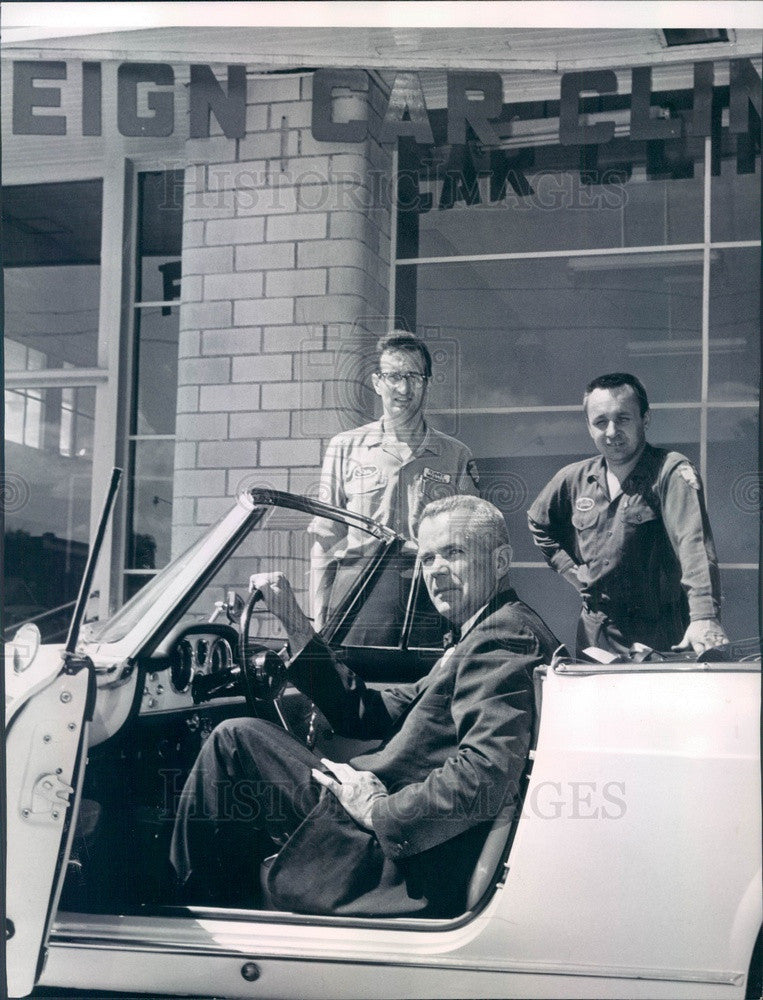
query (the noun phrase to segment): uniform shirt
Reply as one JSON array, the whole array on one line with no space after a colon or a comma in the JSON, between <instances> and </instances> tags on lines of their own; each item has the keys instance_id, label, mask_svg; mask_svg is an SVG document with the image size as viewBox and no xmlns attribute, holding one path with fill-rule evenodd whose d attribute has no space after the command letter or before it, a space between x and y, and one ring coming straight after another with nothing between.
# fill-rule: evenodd
<instances>
[{"instance_id":1,"label":"uniform shirt","mask_svg":"<svg viewBox=\"0 0 763 1000\"><path fill-rule=\"evenodd\" d=\"M422 444L403 462L395 447L395 439L385 434L381 419L333 437L328 445L322 468L320 498L333 505L372 518L409 539L415 538L422 510L433 499L458 494L478 495L478 475L470 450L461 442L428 426ZM345 552L334 555L346 555L361 548L363 535L350 527ZM337 526L323 519L316 519L311 529L327 538L336 532Z\"/></svg>"},{"instance_id":2,"label":"uniform shirt","mask_svg":"<svg viewBox=\"0 0 763 1000\"><path fill-rule=\"evenodd\" d=\"M589 610L604 612L616 621L625 614L631 620L656 622L687 601L691 620L718 617L720 588L716 554L704 502L702 486L698 474L684 455L647 445L634 468L622 484L622 493L610 501L604 457L598 456L563 468L545 487L528 511L529 528L549 564L580 591Z\"/></svg>"}]
</instances>

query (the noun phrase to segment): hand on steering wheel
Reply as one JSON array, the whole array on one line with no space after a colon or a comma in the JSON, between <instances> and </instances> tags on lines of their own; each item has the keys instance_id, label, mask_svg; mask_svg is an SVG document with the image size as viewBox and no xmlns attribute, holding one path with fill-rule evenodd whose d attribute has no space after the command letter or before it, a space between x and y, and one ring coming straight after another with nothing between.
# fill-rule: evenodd
<instances>
[{"instance_id":1,"label":"hand on steering wheel","mask_svg":"<svg viewBox=\"0 0 763 1000\"><path fill-rule=\"evenodd\" d=\"M278 618L287 633L293 656L302 649L314 635L312 624L302 610L286 577L282 572L255 573L249 579L250 602L257 599L256 594L262 599L268 610Z\"/></svg>"}]
</instances>

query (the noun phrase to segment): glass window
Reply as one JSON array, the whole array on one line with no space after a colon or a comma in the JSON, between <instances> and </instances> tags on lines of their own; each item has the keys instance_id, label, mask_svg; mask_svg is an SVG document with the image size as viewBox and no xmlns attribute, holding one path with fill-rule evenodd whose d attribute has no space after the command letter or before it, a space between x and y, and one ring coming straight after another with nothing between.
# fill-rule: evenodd
<instances>
[{"instance_id":1,"label":"glass window","mask_svg":"<svg viewBox=\"0 0 763 1000\"><path fill-rule=\"evenodd\" d=\"M5 551L4 570L5 592L4 623L7 630L30 618L36 618L46 641L63 638L82 575L89 543L93 428L95 388L72 388L8 389L5 393Z\"/></svg>"},{"instance_id":2,"label":"glass window","mask_svg":"<svg viewBox=\"0 0 763 1000\"><path fill-rule=\"evenodd\" d=\"M757 570L722 569L721 575L722 595L722 620L728 635L733 641L752 637L760 634L758 601L754 598L759 589Z\"/></svg>"},{"instance_id":3,"label":"glass window","mask_svg":"<svg viewBox=\"0 0 763 1000\"><path fill-rule=\"evenodd\" d=\"M138 219L136 273L136 300L134 313L132 405L130 415L130 449L127 497L128 511L128 533L125 558L127 596L132 596L160 568L170 560L173 499L173 477L178 370L179 313L175 304L180 299L183 171L157 171L141 173L138 179Z\"/></svg>"},{"instance_id":4,"label":"glass window","mask_svg":"<svg viewBox=\"0 0 763 1000\"><path fill-rule=\"evenodd\" d=\"M711 236L713 241L719 242L760 239L761 184L760 155L755 157L755 170L751 173L739 173L736 156L724 157L720 162L720 173L711 180Z\"/></svg>"},{"instance_id":5,"label":"glass window","mask_svg":"<svg viewBox=\"0 0 763 1000\"><path fill-rule=\"evenodd\" d=\"M102 192L101 180L56 184L30 185L7 187L3 189L3 263L5 271L5 363L7 371L96 366L97 359Z\"/></svg>"},{"instance_id":6,"label":"glass window","mask_svg":"<svg viewBox=\"0 0 763 1000\"><path fill-rule=\"evenodd\" d=\"M756 406L737 408L710 408L708 415L708 439L707 494L708 508L718 555L721 562L754 564L758 561L760 498L760 482L758 474L758 411Z\"/></svg>"},{"instance_id":7,"label":"glass window","mask_svg":"<svg viewBox=\"0 0 763 1000\"><path fill-rule=\"evenodd\" d=\"M629 370L646 381L652 401L700 400L702 251L667 251L628 256L576 257L519 261L483 261L417 266L415 299L398 297L398 312L412 330L456 338L459 343L459 362L441 383L434 381L429 396L431 407L451 407L456 385L460 408L579 404L585 384L598 372Z\"/></svg>"},{"instance_id":8,"label":"glass window","mask_svg":"<svg viewBox=\"0 0 763 1000\"><path fill-rule=\"evenodd\" d=\"M648 177L644 170L634 169L627 180L624 173L613 171L599 184L583 184L578 171L531 173L524 178L529 192L519 194L510 186L499 202L482 201L470 207L463 201L440 207L444 182L433 177L419 181L419 199L416 223L419 228L418 248L411 245L406 256L435 257L476 254L660 245L701 242L701 177L672 182ZM485 187L485 199L490 197L489 184L476 187L479 192ZM412 209L403 215L409 225L413 215ZM422 211L432 197L432 209Z\"/></svg>"},{"instance_id":9,"label":"glass window","mask_svg":"<svg viewBox=\"0 0 763 1000\"><path fill-rule=\"evenodd\" d=\"M179 318L178 308L145 308L136 310L135 333L135 347L137 378L135 390L136 400L134 413L135 433L141 435L174 434L176 413L178 370L178 340Z\"/></svg>"},{"instance_id":10,"label":"glass window","mask_svg":"<svg viewBox=\"0 0 763 1000\"><path fill-rule=\"evenodd\" d=\"M709 346L710 350L709 393L711 401L757 401L760 382L760 248L711 249L710 276L710 315Z\"/></svg>"},{"instance_id":11,"label":"glass window","mask_svg":"<svg viewBox=\"0 0 763 1000\"><path fill-rule=\"evenodd\" d=\"M174 440L145 440L133 442L131 464L133 474L130 517L130 547L127 564L129 568L144 570L163 566L169 561L171 553L171 524L165 512L172 509Z\"/></svg>"},{"instance_id":12,"label":"glass window","mask_svg":"<svg viewBox=\"0 0 763 1000\"><path fill-rule=\"evenodd\" d=\"M96 388L67 384L67 377L78 369L96 367L98 355L102 194L100 179L54 184L8 186L3 189L3 243L6 389L5 394L5 593L4 622L7 633L25 619L34 618L47 641L63 639L81 579L88 550ZM60 386L13 385L14 373L59 370Z\"/></svg>"},{"instance_id":13,"label":"glass window","mask_svg":"<svg viewBox=\"0 0 763 1000\"><path fill-rule=\"evenodd\" d=\"M506 139L503 148L486 149L475 143L456 146L444 145L445 129L442 111L431 114L436 144L433 148L408 141L401 142L398 193L398 258L628 247L702 242L703 173L704 145L702 140L631 141L628 136L617 136L604 145L564 146L559 143L559 103L505 105L496 129ZM628 123L627 94L581 101L581 111L605 112L623 129ZM667 106L676 114L690 114L692 93L654 94L655 103Z\"/></svg>"},{"instance_id":14,"label":"glass window","mask_svg":"<svg viewBox=\"0 0 763 1000\"><path fill-rule=\"evenodd\" d=\"M526 508L555 471L594 452L579 405L585 384L598 373L629 370L644 381L653 409L649 440L687 455L703 473L724 586L725 619L731 635L752 634L758 627L758 587L755 572L759 540L758 404L760 381L760 155L755 141L740 142L723 127L712 138L713 161L706 165L704 138L633 143L627 134L630 96L623 94L581 99L579 113L617 122L613 140L594 148L559 145L559 102L507 104L495 126L503 147L487 149L474 142L448 148L444 112L430 115L436 145L426 148L404 138L399 144L396 293L396 321L432 344L451 343L429 388L429 417L435 426L463 440L475 452L482 494L502 510L509 524L517 563L513 575L520 591L565 642L573 642L579 598L543 564L526 528ZM686 119L694 101L689 91L654 93L652 103ZM716 88L718 114L728 105L728 89ZM704 199L705 169L711 171L708 221ZM734 242L754 242L752 247L716 245ZM511 260L485 260L499 254L513 255Z\"/></svg>"}]
</instances>

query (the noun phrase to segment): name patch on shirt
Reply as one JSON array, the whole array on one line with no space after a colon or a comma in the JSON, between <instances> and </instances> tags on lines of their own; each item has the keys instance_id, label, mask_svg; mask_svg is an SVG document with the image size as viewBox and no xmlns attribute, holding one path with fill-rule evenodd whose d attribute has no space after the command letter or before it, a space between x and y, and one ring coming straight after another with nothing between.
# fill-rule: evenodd
<instances>
[{"instance_id":1,"label":"name patch on shirt","mask_svg":"<svg viewBox=\"0 0 763 1000\"><path fill-rule=\"evenodd\" d=\"M378 467L371 465L367 465L365 466L356 466L351 474L351 478L355 479L359 479L378 474Z\"/></svg>"},{"instance_id":2,"label":"name patch on shirt","mask_svg":"<svg viewBox=\"0 0 763 1000\"><path fill-rule=\"evenodd\" d=\"M593 498L583 496L585 497L580 497L576 500L575 505L576 509L581 512L587 512L594 508L595 502Z\"/></svg>"},{"instance_id":3,"label":"name patch on shirt","mask_svg":"<svg viewBox=\"0 0 763 1000\"><path fill-rule=\"evenodd\" d=\"M438 483L445 484L450 484L452 479L451 474L438 471L425 467L423 471L423 477Z\"/></svg>"}]
</instances>

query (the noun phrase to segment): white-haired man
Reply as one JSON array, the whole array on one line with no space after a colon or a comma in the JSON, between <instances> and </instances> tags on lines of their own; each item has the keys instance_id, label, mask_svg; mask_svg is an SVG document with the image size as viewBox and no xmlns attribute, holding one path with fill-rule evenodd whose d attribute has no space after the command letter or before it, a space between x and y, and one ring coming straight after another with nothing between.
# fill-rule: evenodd
<instances>
[{"instance_id":1,"label":"white-haired man","mask_svg":"<svg viewBox=\"0 0 763 1000\"><path fill-rule=\"evenodd\" d=\"M191 902L195 892L215 891L209 880L226 876L210 865L231 816L221 806L220 788L226 790L229 804L245 788L253 806L250 826L284 844L268 873L268 890L276 907L300 912L351 915L410 915L448 917L463 911L468 880L493 817L516 800L530 742L533 717L532 668L551 659L558 642L540 618L520 601L508 582L511 548L503 516L492 504L468 495L435 500L423 510L418 533L419 555L427 588L435 607L454 626L454 641L423 679L378 692L341 663L312 628L281 573L254 574L250 581L286 628L294 655L288 668L291 681L316 702L340 735L380 741L376 747L344 764L319 759L282 729L260 719L236 719L222 724L211 734L193 768L182 795L172 845L172 862Z\"/></svg>"}]
</instances>

